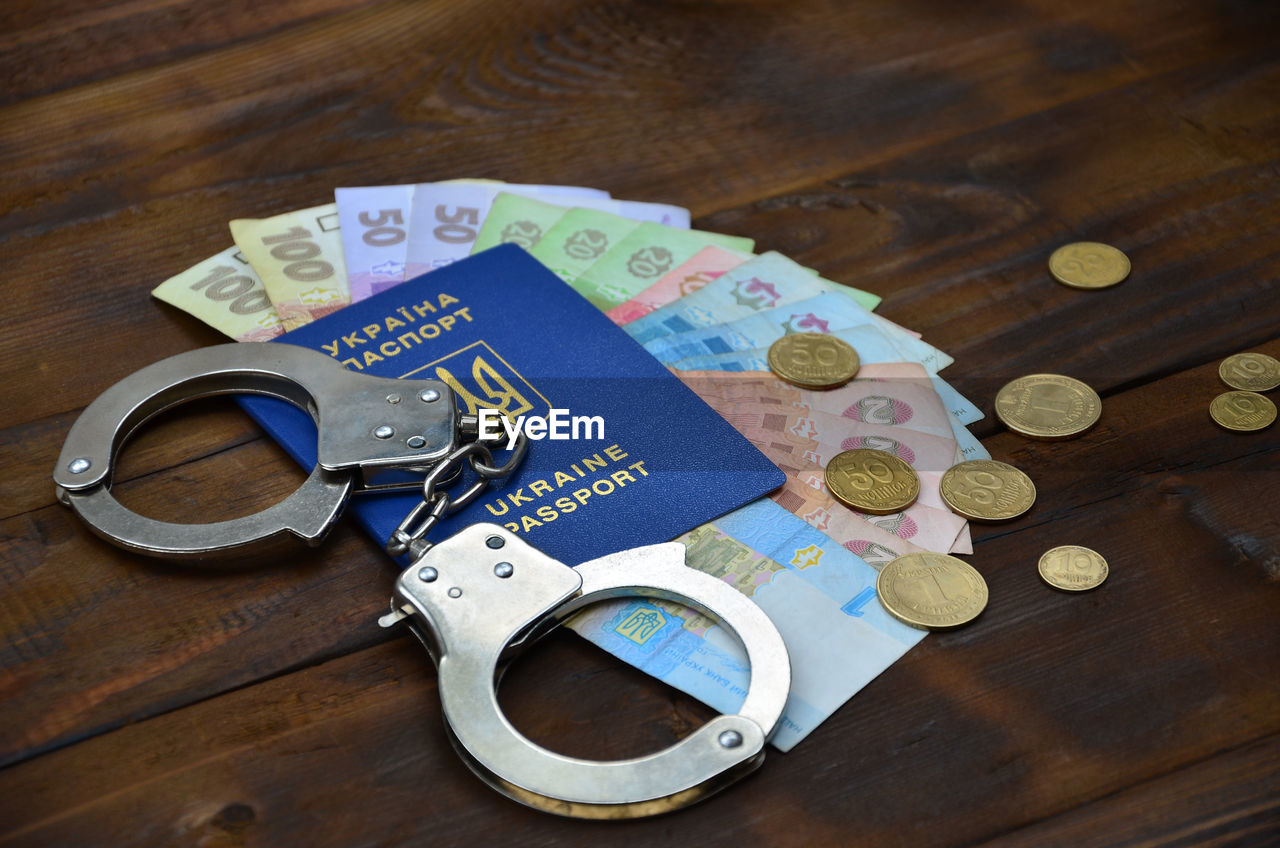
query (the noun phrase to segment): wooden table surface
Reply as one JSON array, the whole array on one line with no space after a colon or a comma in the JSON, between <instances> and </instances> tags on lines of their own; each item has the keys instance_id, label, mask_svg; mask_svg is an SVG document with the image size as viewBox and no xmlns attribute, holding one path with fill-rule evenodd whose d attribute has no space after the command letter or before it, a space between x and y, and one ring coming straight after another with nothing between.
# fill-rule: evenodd
<instances>
[{"instance_id":1,"label":"wooden table surface","mask_svg":"<svg viewBox=\"0 0 1280 848\"><path fill-rule=\"evenodd\" d=\"M207 2L26 0L0 10L4 305L0 570L0 845L908 845L1280 845L1280 427L1246 436L1220 431L1207 417L1222 357L1246 349L1280 353L1280 3L869 0L865 2ZM788 754L770 753L758 774L696 808L627 824L576 822L529 811L487 789L454 755L443 734L433 666L414 641L377 628L394 575L388 559L346 519L325 545L239 570L183 568L123 553L96 538L55 499L50 474L67 429L87 402L122 376L163 357L224 339L148 294L161 280L230 245L226 221L330 202L334 187L462 177L599 186L621 197L687 205L701 228L744 235L837 279L884 295L881 311L956 357L946 377L989 414L975 429L995 456L1026 469L1040 489L1034 512L1009 526L974 527L974 563L990 583L991 605L972 627L928 637ZM565 633L513 669L502 700L522 731L567 753L606 758L656 749L694 728L709 712ZM203 521L251 512L285 495L303 476L231 404L208 401L166 416L133 444L116 478L125 503L159 518ZM1094 385L1105 401L1101 425L1077 441L1038 444L1003 431L990 413L995 390L1011 377L1040 370L1067 373ZM1048 253L1074 239L1111 242L1131 257L1133 276L1114 290L1075 292L1048 277ZM1061 543L1088 544L1109 558L1112 576L1099 591L1074 597L1047 589L1035 574L1039 553Z\"/></svg>"}]
</instances>

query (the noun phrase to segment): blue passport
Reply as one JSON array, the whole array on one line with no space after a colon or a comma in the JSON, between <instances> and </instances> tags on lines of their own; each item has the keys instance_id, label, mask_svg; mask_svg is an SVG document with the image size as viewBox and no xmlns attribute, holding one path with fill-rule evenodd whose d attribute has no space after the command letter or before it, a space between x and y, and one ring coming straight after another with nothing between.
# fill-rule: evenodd
<instances>
[{"instance_id":1,"label":"blue passport","mask_svg":"<svg viewBox=\"0 0 1280 848\"><path fill-rule=\"evenodd\" d=\"M437 378L454 387L462 413L493 407L515 417L551 419L558 432L572 438L532 440L524 463L510 479L491 485L476 501L435 527L427 538L436 542L466 525L483 521L503 524L551 556L572 565L630 547L664 542L764 495L781 485L785 476L750 443L589 302L516 245L503 245L417 278L281 336L278 340L323 351L353 370L384 377ZM316 462L316 428L309 415L284 401L263 397L241 398L241 405L308 471ZM349 508L374 539L383 544L421 497L417 493L366 493L355 496Z\"/></svg>"}]
</instances>

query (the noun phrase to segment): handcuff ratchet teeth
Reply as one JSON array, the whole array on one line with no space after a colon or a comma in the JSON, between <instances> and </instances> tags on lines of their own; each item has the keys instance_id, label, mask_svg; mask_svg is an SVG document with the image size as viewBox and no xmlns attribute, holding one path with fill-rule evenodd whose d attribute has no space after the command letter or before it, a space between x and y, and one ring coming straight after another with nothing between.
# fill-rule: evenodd
<instances>
[{"instance_id":1,"label":"handcuff ratchet teeth","mask_svg":"<svg viewBox=\"0 0 1280 848\"><path fill-rule=\"evenodd\" d=\"M479 440L474 417L457 413L452 390L440 381L381 378L352 372L321 352L282 343L220 345L183 353L145 367L112 386L87 407L71 428L54 472L58 495L101 537L134 552L167 557L208 556L290 535L318 545L353 493L422 487L424 498L395 532L387 548L413 560L397 580L391 613L379 620L385 627L404 621L426 646L438 668L443 715L450 740L469 768L501 793L540 810L580 818L635 818L674 810L712 794L761 765L765 745L780 722L790 687L790 665L783 639L765 613L726 583L685 565L683 544L668 543L621 551L572 568L548 556L499 525L475 524L434 545L423 537L443 515L473 500L488 481L510 475L522 460L528 443L521 439L505 463L495 467L488 447ZM614 761L582 760L547 751L521 735L502 713L495 694L507 661L587 604L626 595L677 601L715 618L743 644L750 664L750 685L738 714L719 716L669 748L645 757ZM307 411L318 425L318 463L294 494L252 516L207 524L185 525L145 518L123 507L110 493L112 468L127 438L148 419L180 403L208 395L249 393L279 397ZM465 459L479 477L457 498L443 491L459 474Z\"/></svg>"}]
</instances>

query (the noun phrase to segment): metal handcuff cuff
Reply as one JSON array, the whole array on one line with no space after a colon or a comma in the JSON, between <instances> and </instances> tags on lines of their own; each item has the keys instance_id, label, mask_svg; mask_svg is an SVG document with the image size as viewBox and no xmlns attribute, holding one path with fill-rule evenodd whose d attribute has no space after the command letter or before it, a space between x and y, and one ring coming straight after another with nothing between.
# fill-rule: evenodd
<instances>
[{"instance_id":1,"label":"metal handcuff cuff","mask_svg":"<svg viewBox=\"0 0 1280 848\"><path fill-rule=\"evenodd\" d=\"M790 686L790 664L780 634L762 611L728 584L684 565L684 545L668 543L620 551L572 568L550 557L498 524L474 524L433 546L424 536L446 514L474 500L489 481L509 476L523 459L528 441L518 443L507 462L497 467L473 417L457 412L450 387L436 380L396 380L351 372L325 354L292 345L235 343L194 350L152 364L119 381L90 404L72 426L53 474L59 495L98 535L130 551L164 557L205 557L291 535L317 546L336 521L351 494L422 487L424 497L391 537L387 551L412 559L398 579L385 627L404 621L429 650L437 667L445 727L456 751L475 773L499 791L533 808L580 818L634 818L678 809L717 791L761 765L767 740L778 725ZM751 669L750 687L738 714L718 716L674 745L642 758L595 762L564 756L540 747L520 734L502 713L495 694L505 663L577 610L598 600L631 595L679 601L719 620L744 645ZM110 493L112 466L130 434L157 413L199 397L229 393L276 396L307 411L318 426L318 463L300 487L286 499L253 515L217 523L182 525L145 518L123 507ZM460 476L464 459L478 476L457 498L443 490Z\"/></svg>"}]
</instances>

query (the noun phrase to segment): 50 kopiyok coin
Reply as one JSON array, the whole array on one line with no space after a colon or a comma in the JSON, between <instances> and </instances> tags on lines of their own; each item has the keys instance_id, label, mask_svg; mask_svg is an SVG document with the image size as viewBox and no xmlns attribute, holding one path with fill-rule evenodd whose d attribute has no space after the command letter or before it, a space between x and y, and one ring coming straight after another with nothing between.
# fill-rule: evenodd
<instances>
[{"instance_id":1,"label":"50 kopiyok coin","mask_svg":"<svg viewBox=\"0 0 1280 848\"><path fill-rule=\"evenodd\" d=\"M971 460L954 465L943 474L939 487L941 497L950 509L959 515L975 521L994 522L1011 520L1024 514L1035 502L1036 490L1032 481L1025 473L1011 465L993 460Z\"/></svg>"},{"instance_id":2,"label":"50 kopiyok coin","mask_svg":"<svg viewBox=\"0 0 1280 848\"><path fill-rule=\"evenodd\" d=\"M774 374L785 381L802 388L818 390L836 388L852 380L861 365L856 349L843 340L823 333L792 333L783 336L772 344L768 351L768 364Z\"/></svg>"},{"instance_id":3,"label":"50 kopiyok coin","mask_svg":"<svg viewBox=\"0 0 1280 848\"><path fill-rule=\"evenodd\" d=\"M1131 270L1130 261L1123 252L1109 245L1096 242L1076 242L1059 247L1050 257L1048 264L1050 272L1057 281L1070 287L1081 289L1098 289L1113 286L1126 279Z\"/></svg>"},{"instance_id":4,"label":"50 kopiyok coin","mask_svg":"<svg viewBox=\"0 0 1280 848\"><path fill-rule=\"evenodd\" d=\"M831 459L825 470L825 482L829 491L837 500L853 509L872 514L889 514L902 511L914 503L919 494L920 486L918 475L908 463L888 452L866 448L843 451Z\"/></svg>"}]
</instances>

